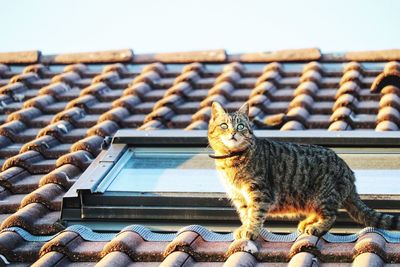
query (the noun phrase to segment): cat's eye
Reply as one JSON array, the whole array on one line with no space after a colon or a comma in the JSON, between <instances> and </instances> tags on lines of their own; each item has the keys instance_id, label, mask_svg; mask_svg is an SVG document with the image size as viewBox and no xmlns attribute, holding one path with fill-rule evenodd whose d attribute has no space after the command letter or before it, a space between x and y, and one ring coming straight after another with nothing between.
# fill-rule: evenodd
<instances>
[{"instance_id":1,"label":"cat's eye","mask_svg":"<svg viewBox=\"0 0 400 267\"><path fill-rule=\"evenodd\" d=\"M222 123L221 125L220 123L220 128L225 130L228 129L228 125L226 123Z\"/></svg>"},{"instance_id":2,"label":"cat's eye","mask_svg":"<svg viewBox=\"0 0 400 267\"><path fill-rule=\"evenodd\" d=\"M238 124L236 128L237 128L238 131L241 131L245 129L245 128L244 124L240 123L241 124Z\"/></svg>"}]
</instances>

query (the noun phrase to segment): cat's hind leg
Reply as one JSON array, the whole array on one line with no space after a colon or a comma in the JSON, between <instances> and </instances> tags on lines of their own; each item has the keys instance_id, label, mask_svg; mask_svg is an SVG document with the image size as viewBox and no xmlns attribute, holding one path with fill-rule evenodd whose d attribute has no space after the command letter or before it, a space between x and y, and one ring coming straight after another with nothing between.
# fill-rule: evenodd
<instances>
[{"instance_id":1,"label":"cat's hind leg","mask_svg":"<svg viewBox=\"0 0 400 267\"><path fill-rule=\"evenodd\" d=\"M318 236L319 237L323 235L330 230L336 219L337 209L338 211L337 205L330 203L330 205L329 205L325 203L323 204L322 204L320 209L317 213L318 220L314 223L307 225L304 232L310 235Z\"/></svg>"},{"instance_id":2,"label":"cat's hind leg","mask_svg":"<svg viewBox=\"0 0 400 267\"><path fill-rule=\"evenodd\" d=\"M317 222L319 218L318 217L315 213L308 215L304 220L300 221L298 225L298 229L301 233L305 233L305 230L307 226L313 224Z\"/></svg>"}]
</instances>

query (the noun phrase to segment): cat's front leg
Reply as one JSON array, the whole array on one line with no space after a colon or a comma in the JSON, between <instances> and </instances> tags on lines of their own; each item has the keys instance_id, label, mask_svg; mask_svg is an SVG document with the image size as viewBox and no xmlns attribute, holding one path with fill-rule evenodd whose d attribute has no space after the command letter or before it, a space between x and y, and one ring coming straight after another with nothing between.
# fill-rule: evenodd
<instances>
[{"instance_id":1,"label":"cat's front leg","mask_svg":"<svg viewBox=\"0 0 400 267\"><path fill-rule=\"evenodd\" d=\"M236 192L231 192L230 195L231 200L236 209L237 213L238 212L240 219L240 220L244 225L247 221L248 215L248 207L247 203L245 199L240 193Z\"/></svg>"},{"instance_id":2,"label":"cat's front leg","mask_svg":"<svg viewBox=\"0 0 400 267\"><path fill-rule=\"evenodd\" d=\"M247 210L247 216L246 220L241 227L234 232L235 239L239 239L254 240L259 236L260 231L262 228L268 212L270 205L269 201L266 200L266 198L261 191L252 191L248 193Z\"/></svg>"}]
</instances>

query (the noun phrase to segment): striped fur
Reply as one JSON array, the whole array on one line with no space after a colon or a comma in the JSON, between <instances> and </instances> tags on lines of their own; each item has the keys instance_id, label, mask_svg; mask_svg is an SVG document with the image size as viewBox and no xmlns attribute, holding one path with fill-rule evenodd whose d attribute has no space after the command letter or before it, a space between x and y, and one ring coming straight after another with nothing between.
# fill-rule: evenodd
<instances>
[{"instance_id":1,"label":"striped fur","mask_svg":"<svg viewBox=\"0 0 400 267\"><path fill-rule=\"evenodd\" d=\"M252 132L251 123L248 117L248 107L246 103L238 112L227 114L219 103L213 102L212 113L208 133L209 142L216 155L222 157L216 159L216 166L226 184L227 192L241 219L242 226L235 231L235 239L256 239L267 215L273 216L303 218L298 227L300 231L312 235L321 236L331 228L336 219L338 209L341 205L346 208L352 218L356 221L367 226L373 226L388 229L400 229L400 217L380 213L367 207L360 199L356 191L354 174L347 164L331 150L320 146L280 142L257 138Z\"/></svg>"}]
</instances>

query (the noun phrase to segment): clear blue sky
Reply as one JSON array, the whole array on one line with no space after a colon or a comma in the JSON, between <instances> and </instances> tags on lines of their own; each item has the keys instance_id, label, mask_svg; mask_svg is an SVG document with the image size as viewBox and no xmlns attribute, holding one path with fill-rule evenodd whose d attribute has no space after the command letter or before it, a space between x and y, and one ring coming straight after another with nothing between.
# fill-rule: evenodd
<instances>
[{"instance_id":1,"label":"clear blue sky","mask_svg":"<svg viewBox=\"0 0 400 267\"><path fill-rule=\"evenodd\" d=\"M125 1L121 0L102 1L98 0L15 0L1 1L0 16L0 52L38 49L47 54L63 52L88 51L127 48L132 48L136 53L185 51L224 48L231 53L251 51L255 52L291 48L320 47L324 52L400 48L400 1L393 0L357 1L345 0L333 1L315 0L291 1L287 0L263 1L205 0L201 1L177 0L170 1L162 0Z\"/></svg>"}]
</instances>

